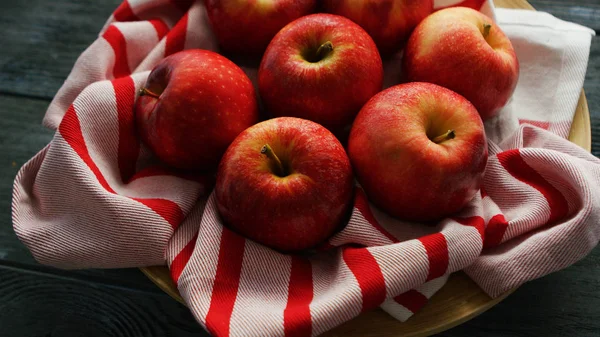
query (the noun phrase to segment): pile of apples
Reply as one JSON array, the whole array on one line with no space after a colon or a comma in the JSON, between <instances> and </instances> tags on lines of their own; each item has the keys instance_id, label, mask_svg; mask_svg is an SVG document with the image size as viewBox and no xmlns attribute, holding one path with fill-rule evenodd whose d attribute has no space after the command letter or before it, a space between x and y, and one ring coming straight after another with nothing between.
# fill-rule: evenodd
<instances>
[{"instance_id":1,"label":"pile of apples","mask_svg":"<svg viewBox=\"0 0 600 337\"><path fill-rule=\"evenodd\" d=\"M164 59L153 69L135 104L136 123L141 138L163 163L181 169L216 173L215 194L219 212L226 226L246 237L279 251L293 252L315 247L345 225L352 207L354 187L358 181L372 203L392 216L411 221L429 222L453 214L465 206L479 189L488 156L483 120L493 118L512 96L519 74L519 65L510 41L492 19L472 9L459 7L433 11L433 0L236 0L206 0L207 13L223 54L198 49L179 52ZM383 60L387 58L403 50L401 84L383 90ZM243 70L223 55L259 60L257 89Z\"/></svg>"}]
</instances>

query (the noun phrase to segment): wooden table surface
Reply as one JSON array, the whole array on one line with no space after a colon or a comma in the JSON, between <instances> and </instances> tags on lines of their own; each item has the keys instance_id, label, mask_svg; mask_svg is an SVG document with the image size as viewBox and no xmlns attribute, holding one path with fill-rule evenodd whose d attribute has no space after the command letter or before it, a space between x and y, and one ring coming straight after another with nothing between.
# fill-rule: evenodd
<instances>
[{"instance_id":1,"label":"wooden table surface","mask_svg":"<svg viewBox=\"0 0 600 337\"><path fill-rule=\"evenodd\" d=\"M13 180L20 166L50 141L53 133L40 125L48 104L67 76L78 55L94 40L106 19L119 4L119 0L27 0L0 0L0 131L0 259L0 337L144 336L207 336L185 307L166 295L136 269L67 271L56 270L36 263L28 251L17 239L12 229L10 207ZM587 258L564 270L526 284L497 306L467 323L438 335L449 336L600 336L600 248L596 248ZM537 10L547 11L560 18L585 25L598 32L600 28L600 0L530 0ZM600 37L594 37L584 86L588 99L592 129L592 153L600 157Z\"/></svg>"}]
</instances>

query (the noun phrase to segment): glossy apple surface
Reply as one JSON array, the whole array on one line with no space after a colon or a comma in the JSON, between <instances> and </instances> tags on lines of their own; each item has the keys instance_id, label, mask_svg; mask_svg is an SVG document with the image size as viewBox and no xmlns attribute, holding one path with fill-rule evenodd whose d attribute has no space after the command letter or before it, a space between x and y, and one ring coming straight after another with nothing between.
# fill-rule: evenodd
<instances>
[{"instance_id":1,"label":"glossy apple surface","mask_svg":"<svg viewBox=\"0 0 600 337\"><path fill-rule=\"evenodd\" d=\"M240 234L266 246L282 251L297 251L313 247L327 238L342 224L351 206L353 187L352 169L346 153L339 141L327 129L311 121L289 117L281 117L258 123L240 134L227 150L219 166L215 191L219 213L227 225Z\"/></svg>"},{"instance_id":2,"label":"glossy apple surface","mask_svg":"<svg viewBox=\"0 0 600 337\"><path fill-rule=\"evenodd\" d=\"M399 50L405 43L413 29L427 16L433 12L433 0L324 0L323 5L324 9L329 13L340 15L348 18L359 25L368 32L375 42L379 49L382 55L388 55Z\"/></svg>"},{"instance_id":3,"label":"glossy apple surface","mask_svg":"<svg viewBox=\"0 0 600 337\"><path fill-rule=\"evenodd\" d=\"M303 16L314 12L316 5L316 0L206 0L207 13L212 27L220 46L224 51L248 55L258 55L262 54L271 40L279 30L292 21Z\"/></svg>"},{"instance_id":4,"label":"glossy apple surface","mask_svg":"<svg viewBox=\"0 0 600 337\"><path fill-rule=\"evenodd\" d=\"M484 120L494 117L508 101L514 92L519 76L519 64L510 40L490 18L475 10L463 7L442 9L429 16L418 25L408 41L403 59L403 71L408 81L420 81L433 83L443 86L460 94L472 102Z\"/></svg>"},{"instance_id":5,"label":"glossy apple surface","mask_svg":"<svg viewBox=\"0 0 600 337\"><path fill-rule=\"evenodd\" d=\"M340 16L325 14L314 14L299 19L284 27L274 38L269 45L263 57L258 74L258 84L261 97L268 113L275 117L290 116L312 120L324 126L341 138L346 137L354 118L364 103L382 88L383 71L381 58L373 41L365 31L353 22Z\"/></svg>"},{"instance_id":6,"label":"glossy apple surface","mask_svg":"<svg viewBox=\"0 0 600 337\"><path fill-rule=\"evenodd\" d=\"M162 161L171 166L183 169L214 170L228 146L238 134L259 120L258 109L255 92L250 80L239 67L221 55L210 51L196 49L177 53L163 59L151 72L135 104L136 125L141 138Z\"/></svg>"},{"instance_id":7,"label":"glossy apple surface","mask_svg":"<svg viewBox=\"0 0 600 337\"><path fill-rule=\"evenodd\" d=\"M358 180L371 202L392 216L413 221L429 221L441 219L462 209L473 197L479 189L486 164L488 152L483 124L475 108L463 97L445 88L433 84L413 82L388 88L371 99L363 108L355 120L349 139L348 152Z\"/></svg>"}]
</instances>

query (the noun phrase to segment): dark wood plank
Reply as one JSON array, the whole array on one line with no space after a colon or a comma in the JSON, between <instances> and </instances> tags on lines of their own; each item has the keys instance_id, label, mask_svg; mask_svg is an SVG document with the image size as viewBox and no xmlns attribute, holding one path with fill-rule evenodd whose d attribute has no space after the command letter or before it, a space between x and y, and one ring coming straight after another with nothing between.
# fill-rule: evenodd
<instances>
[{"instance_id":1,"label":"dark wood plank","mask_svg":"<svg viewBox=\"0 0 600 337\"><path fill-rule=\"evenodd\" d=\"M37 337L74 337L78 336L101 337L109 336L154 337L175 336L173 337L209 336L195 320L187 308L168 297L161 294L140 293L91 284L48 277L0 267L0 333L0 337L26 336Z\"/></svg>"},{"instance_id":2,"label":"dark wood plank","mask_svg":"<svg viewBox=\"0 0 600 337\"><path fill-rule=\"evenodd\" d=\"M574 1L554 0L528 0L531 5L535 7L537 11L544 11L549 13L564 20L578 23L589 27L593 29L598 33L600 30L600 1L596 0L578 0Z\"/></svg>"},{"instance_id":3,"label":"dark wood plank","mask_svg":"<svg viewBox=\"0 0 600 337\"><path fill-rule=\"evenodd\" d=\"M598 247L584 259L573 265L563 270L525 284L501 303L479 316L455 328L442 333L437 336L441 337L485 336L490 337L521 336L557 336L597 337L600 331L600 282L600 247Z\"/></svg>"},{"instance_id":4,"label":"dark wood plank","mask_svg":"<svg viewBox=\"0 0 600 337\"><path fill-rule=\"evenodd\" d=\"M118 6L121 0L84 1L62 0L52 0L4 1L0 2L0 28L2 32L0 39L3 49L0 55L0 93L16 93L50 99L54 95L69 73L78 56L95 38L112 11Z\"/></svg>"}]
</instances>

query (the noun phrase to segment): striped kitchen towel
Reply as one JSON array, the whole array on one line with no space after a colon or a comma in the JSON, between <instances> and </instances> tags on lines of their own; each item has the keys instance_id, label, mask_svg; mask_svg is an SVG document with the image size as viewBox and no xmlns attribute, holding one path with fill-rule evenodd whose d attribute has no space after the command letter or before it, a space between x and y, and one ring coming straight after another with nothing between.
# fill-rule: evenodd
<instances>
[{"instance_id":1,"label":"striped kitchen towel","mask_svg":"<svg viewBox=\"0 0 600 337\"><path fill-rule=\"evenodd\" d=\"M525 282L564 268L582 258L597 244L600 237L600 160L566 140L585 74L591 36L590 30L541 14L496 9L484 0L436 0L436 7L459 5L475 7L495 18L514 43L521 65L521 77L512 100L497 119L486 122L490 155L482 190L464 210L432 226L406 222L390 217L371 205L363 192L357 188L352 214L346 227L332 237L316 253L304 256L280 254L242 237L222 226L212 193L213 177L177 171L161 165L135 134L133 110L137 90L143 85L150 69L164 57L184 49L197 48L217 50L202 1L148 0L125 0L107 21L96 41L82 54L48 109L43 124L57 131L52 141L20 169L15 181L12 207L14 230L39 262L61 268L116 268L168 264L174 282L197 320L215 336L310 336L319 334L378 306L403 322L422 307L445 282L450 273L464 269L489 295L496 296ZM399 56L386 63L386 87L397 83ZM256 78L256 68L244 67L251 78Z\"/></svg>"}]
</instances>

